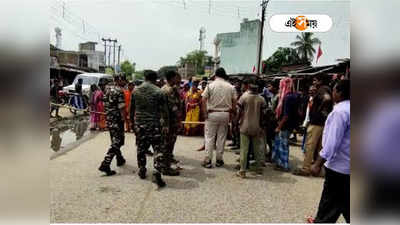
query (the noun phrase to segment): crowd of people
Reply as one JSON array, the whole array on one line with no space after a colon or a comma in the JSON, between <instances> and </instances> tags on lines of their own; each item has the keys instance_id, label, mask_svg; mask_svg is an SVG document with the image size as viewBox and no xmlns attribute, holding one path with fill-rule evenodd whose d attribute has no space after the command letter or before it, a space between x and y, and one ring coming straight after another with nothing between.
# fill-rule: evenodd
<instances>
[{"instance_id":1,"label":"crowd of people","mask_svg":"<svg viewBox=\"0 0 400 225\"><path fill-rule=\"evenodd\" d=\"M333 79L326 75L318 75L313 77L312 83L305 85L303 89L308 91L295 90L293 79L288 77L283 79L264 82L254 78L244 79L230 79L223 68L218 68L210 79L204 78L200 80L192 78L183 83L181 77L176 71L167 71L164 76L165 80L157 80L159 76L156 71L145 70L145 80L140 86L128 81L122 76L114 76L115 84L98 87L92 84L89 100L91 129L108 130L111 138L111 145L98 169L109 176L117 173L110 168L111 160L116 157L117 166L122 166L126 162L120 149L125 144L125 132L134 132L136 137L138 174L141 179L146 179L146 156L153 155L154 162L153 182L163 188L166 184L161 176L180 176L180 167L172 167L179 162L174 155L174 147L178 135L198 136L204 135L204 145L198 151L206 150L201 165L206 168L224 167L225 142L228 138L232 140L228 146L239 155L236 175L241 178L246 178L254 165L255 176L261 176L266 163L272 163L275 170L292 173L299 176L325 176L325 182L317 217L311 222L335 222L342 213L349 223L350 138L350 81L342 77ZM297 136L302 136L301 147L305 156L301 168L291 168L289 158L291 144L297 144ZM148 151L151 145L154 152Z\"/></svg>"}]
</instances>

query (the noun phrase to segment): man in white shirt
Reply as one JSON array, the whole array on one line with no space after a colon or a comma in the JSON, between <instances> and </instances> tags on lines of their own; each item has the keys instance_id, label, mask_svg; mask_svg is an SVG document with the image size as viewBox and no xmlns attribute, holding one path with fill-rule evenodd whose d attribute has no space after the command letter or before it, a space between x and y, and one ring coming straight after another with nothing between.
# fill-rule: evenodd
<instances>
[{"instance_id":1,"label":"man in white shirt","mask_svg":"<svg viewBox=\"0 0 400 225\"><path fill-rule=\"evenodd\" d=\"M203 167L207 168L211 168L212 166L213 151L216 150L216 166L220 167L224 165L223 156L224 147L228 130L228 125L230 116L230 112L236 112L236 100L237 102L236 92L233 86L227 81L228 77L224 69L222 68L218 68L215 73L215 81L208 85L205 89L202 95L203 107L203 113L205 120L205 126L206 156L202 164Z\"/></svg>"}]
</instances>

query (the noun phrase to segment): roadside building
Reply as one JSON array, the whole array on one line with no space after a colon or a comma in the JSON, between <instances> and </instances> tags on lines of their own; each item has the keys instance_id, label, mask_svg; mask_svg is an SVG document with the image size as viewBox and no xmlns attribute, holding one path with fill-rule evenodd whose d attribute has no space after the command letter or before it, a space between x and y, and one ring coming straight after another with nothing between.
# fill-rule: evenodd
<instances>
[{"instance_id":1,"label":"roadside building","mask_svg":"<svg viewBox=\"0 0 400 225\"><path fill-rule=\"evenodd\" d=\"M77 74L88 72L97 72L104 73L105 67L104 52L96 51L95 48L96 42L88 42L79 44L79 51L68 51L60 49L50 43L50 79L54 78L59 77L64 80L64 85L71 84Z\"/></svg>"},{"instance_id":2,"label":"roadside building","mask_svg":"<svg viewBox=\"0 0 400 225\"><path fill-rule=\"evenodd\" d=\"M240 26L240 32L221 33L217 34L216 39L214 42L217 54L214 55L214 61L219 67L223 67L228 74L247 73L254 73L254 70L257 66L257 61L258 57L260 36L261 26L261 21L257 19L249 21L248 19L244 19Z\"/></svg>"}]
</instances>

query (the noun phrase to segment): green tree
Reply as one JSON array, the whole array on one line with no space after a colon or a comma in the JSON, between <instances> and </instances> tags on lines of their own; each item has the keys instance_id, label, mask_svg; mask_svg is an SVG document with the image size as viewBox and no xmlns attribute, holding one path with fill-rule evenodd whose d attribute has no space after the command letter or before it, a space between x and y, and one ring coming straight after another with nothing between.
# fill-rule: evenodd
<instances>
[{"instance_id":1,"label":"green tree","mask_svg":"<svg viewBox=\"0 0 400 225\"><path fill-rule=\"evenodd\" d=\"M180 57L180 58L177 63L178 66L180 67L184 67L185 65L188 61L185 57Z\"/></svg>"},{"instance_id":2,"label":"green tree","mask_svg":"<svg viewBox=\"0 0 400 225\"><path fill-rule=\"evenodd\" d=\"M182 67L187 63L194 65L196 69L196 73L202 75L204 74L204 67L209 64L213 65L212 64L212 57L207 55L207 51L204 51L196 50L189 53L184 57L180 57L180 58L177 64Z\"/></svg>"},{"instance_id":3,"label":"green tree","mask_svg":"<svg viewBox=\"0 0 400 225\"><path fill-rule=\"evenodd\" d=\"M214 65L213 58L212 56L207 55L205 61L205 65L208 66L213 66Z\"/></svg>"},{"instance_id":4,"label":"green tree","mask_svg":"<svg viewBox=\"0 0 400 225\"><path fill-rule=\"evenodd\" d=\"M134 80L144 80L144 71L136 71L134 74Z\"/></svg>"},{"instance_id":5,"label":"green tree","mask_svg":"<svg viewBox=\"0 0 400 225\"><path fill-rule=\"evenodd\" d=\"M274 52L272 56L270 56L267 60L263 61L265 64L266 70L273 72L276 72L280 71L281 67L285 65L304 63L300 58L296 50L292 48L287 47L283 48L284 47L279 47L277 51ZM262 72L265 73L265 71Z\"/></svg>"},{"instance_id":6,"label":"green tree","mask_svg":"<svg viewBox=\"0 0 400 225\"><path fill-rule=\"evenodd\" d=\"M105 69L105 74L114 75L114 70L112 68L108 67Z\"/></svg>"},{"instance_id":7,"label":"green tree","mask_svg":"<svg viewBox=\"0 0 400 225\"><path fill-rule=\"evenodd\" d=\"M322 42L317 38L313 38L313 33L309 32L305 32L300 35L296 35L296 41L292 42L291 45L295 47L297 52L301 57L301 59L305 61L310 62L313 60L314 54L316 51L314 47L314 45L319 44Z\"/></svg>"},{"instance_id":8,"label":"green tree","mask_svg":"<svg viewBox=\"0 0 400 225\"><path fill-rule=\"evenodd\" d=\"M123 62L122 63L120 67L121 67L121 72L125 75L127 79L131 78L134 71L134 67L133 66L130 62L131 61L126 60Z\"/></svg>"}]
</instances>

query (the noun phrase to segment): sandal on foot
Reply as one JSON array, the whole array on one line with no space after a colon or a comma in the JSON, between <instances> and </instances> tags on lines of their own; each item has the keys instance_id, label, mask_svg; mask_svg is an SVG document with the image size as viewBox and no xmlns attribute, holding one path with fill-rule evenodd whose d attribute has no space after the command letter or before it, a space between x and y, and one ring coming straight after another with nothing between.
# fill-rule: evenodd
<instances>
[{"instance_id":1,"label":"sandal on foot","mask_svg":"<svg viewBox=\"0 0 400 225\"><path fill-rule=\"evenodd\" d=\"M314 218L310 216L311 217L307 217L306 219L307 223L314 223L315 219Z\"/></svg>"},{"instance_id":2,"label":"sandal on foot","mask_svg":"<svg viewBox=\"0 0 400 225\"><path fill-rule=\"evenodd\" d=\"M238 171L236 174L236 176L242 178L246 178L246 172L242 171Z\"/></svg>"}]
</instances>

